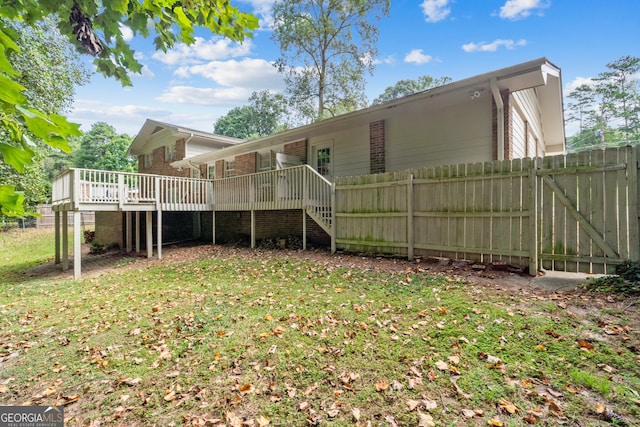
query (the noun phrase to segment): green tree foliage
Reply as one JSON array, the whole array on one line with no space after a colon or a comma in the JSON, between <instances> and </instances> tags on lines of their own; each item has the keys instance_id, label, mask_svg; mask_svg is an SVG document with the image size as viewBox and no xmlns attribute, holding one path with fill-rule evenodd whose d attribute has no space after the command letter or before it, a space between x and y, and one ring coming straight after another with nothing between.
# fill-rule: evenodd
<instances>
[{"instance_id":1,"label":"green tree foliage","mask_svg":"<svg viewBox=\"0 0 640 427\"><path fill-rule=\"evenodd\" d=\"M606 65L607 71L602 72L593 80L592 84L581 85L569 94L570 101L567 105L566 117L568 121L576 121L579 125L578 133L568 138L567 145L569 151L577 151L596 147L628 145L640 144L640 81L637 76L640 69L640 58L628 56L624 56Z\"/></svg>"},{"instance_id":2,"label":"green tree foliage","mask_svg":"<svg viewBox=\"0 0 640 427\"><path fill-rule=\"evenodd\" d=\"M374 99L372 105L376 105L427 90L450 83L453 80L449 77L443 77L435 79L429 75L419 76L416 80L410 79L404 79L397 82L392 86L387 87L381 95Z\"/></svg>"},{"instance_id":3,"label":"green tree foliage","mask_svg":"<svg viewBox=\"0 0 640 427\"><path fill-rule=\"evenodd\" d=\"M26 89L22 92L26 97L30 106L46 114L61 114L68 111L72 104L75 92L75 87L89 83L90 72L79 60L80 56L67 37L61 35L52 18L48 17L29 26L22 22L6 22L9 26L17 32L18 36L17 43L21 52L12 53L9 59L12 65L19 74L17 81Z\"/></svg>"},{"instance_id":4,"label":"green tree foliage","mask_svg":"<svg viewBox=\"0 0 640 427\"><path fill-rule=\"evenodd\" d=\"M92 125L91 129L79 138L77 150L73 152L74 158L74 166L80 168L106 170L114 171L135 172L137 169L137 160L127 154L127 151L133 140L133 138L125 134L117 134L116 130L110 125L104 122L97 122Z\"/></svg>"},{"instance_id":5,"label":"green tree foliage","mask_svg":"<svg viewBox=\"0 0 640 427\"><path fill-rule=\"evenodd\" d=\"M78 56L66 37L61 36L52 19L48 18L28 26L23 23L10 22L5 20L5 24L17 33L17 44L20 52L11 52L8 59L18 74L17 80L25 89L23 93L27 104L46 114L60 114L69 109L72 102L76 85L82 85L88 81L89 73L78 60ZM62 157L62 151L37 143L37 139L28 133L30 141L28 147L33 154L32 162L24 167L21 173L8 163L0 161L0 181L6 186L20 192L24 199L24 206L30 209L47 200L50 193L50 176L42 169L50 157ZM10 145L11 141L9 135L0 128L0 142Z\"/></svg>"},{"instance_id":6,"label":"green tree foliage","mask_svg":"<svg viewBox=\"0 0 640 427\"><path fill-rule=\"evenodd\" d=\"M94 64L97 70L106 76L113 76L125 85L132 84L128 72L140 72L142 67L134 57L134 52L124 38L121 27L129 28L133 34L148 37L153 35L156 48L165 51L179 42L190 44L194 42L194 28L199 26L234 40L241 41L257 26L257 20L254 16L241 12L226 0L189 0L185 2L170 0L139 1L132 0L105 1L101 0L16 0L9 2L0 2L0 130L2 134L0 142L0 154L3 162L22 173L27 165L33 164L36 154L29 140L40 140L51 147L68 152L70 148L67 139L71 135L80 135L77 125L71 124L61 115L40 110L38 106L28 102L20 71L9 61L12 53L19 52L19 32L12 28L12 23L32 28L47 17L53 19L59 31L81 50L95 56ZM15 186L2 184L0 188L0 209L3 214L20 216L26 213L22 207L23 196L15 192Z\"/></svg>"},{"instance_id":7,"label":"green tree foliage","mask_svg":"<svg viewBox=\"0 0 640 427\"><path fill-rule=\"evenodd\" d=\"M278 0L274 5L274 30L272 38L280 46L281 56L275 64L279 71L284 74L287 85L286 93L292 105L309 121L318 120L367 106L364 90L366 72L372 73L377 52L376 44L379 32L373 21L389 14L390 0Z\"/></svg>"},{"instance_id":8,"label":"green tree foliage","mask_svg":"<svg viewBox=\"0 0 640 427\"><path fill-rule=\"evenodd\" d=\"M226 115L219 118L214 124L214 133L244 139L254 139L270 135L287 128L284 119L287 112L286 103L283 95L279 94L273 94L266 90L265 91L253 92L249 100L249 105L231 109Z\"/></svg>"}]
</instances>

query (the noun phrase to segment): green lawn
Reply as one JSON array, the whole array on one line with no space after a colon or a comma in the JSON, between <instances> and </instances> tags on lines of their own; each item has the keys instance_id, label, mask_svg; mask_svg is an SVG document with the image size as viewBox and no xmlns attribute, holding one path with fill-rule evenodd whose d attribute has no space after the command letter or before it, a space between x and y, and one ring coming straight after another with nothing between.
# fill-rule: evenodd
<instances>
[{"instance_id":1,"label":"green lawn","mask_svg":"<svg viewBox=\"0 0 640 427\"><path fill-rule=\"evenodd\" d=\"M448 276L428 274L423 264L407 264L407 270L384 271L384 262L364 270L361 256L345 261L322 255L305 259L305 252L270 251L266 252L208 246L194 252L193 260L154 262L140 259L79 281L23 275L23 269L53 260L53 235L50 230L0 233L0 404L65 405L66 426L119 425L299 426L325 424L336 426L478 426L569 425L592 426L623 424L597 412L615 412L629 425L640 424L640 346L637 307L632 301L579 292L558 294L526 289L517 291L459 282Z\"/></svg>"}]
</instances>

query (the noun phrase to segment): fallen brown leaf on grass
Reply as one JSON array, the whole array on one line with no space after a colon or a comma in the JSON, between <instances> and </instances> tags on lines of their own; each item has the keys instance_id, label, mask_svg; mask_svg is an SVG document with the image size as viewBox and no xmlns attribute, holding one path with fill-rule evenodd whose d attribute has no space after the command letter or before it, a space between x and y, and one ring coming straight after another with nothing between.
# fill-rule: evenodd
<instances>
[{"instance_id":1,"label":"fallen brown leaf on grass","mask_svg":"<svg viewBox=\"0 0 640 427\"><path fill-rule=\"evenodd\" d=\"M504 411L512 415L520 412L519 408L511 402L503 398L500 398L499 403L499 408Z\"/></svg>"},{"instance_id":2,"label":"fallen brown leaf on grass","mask_svg":"<svg viewBox=\"0 0 640 427\"><path fill-rule=\"evenodd\" d=\"M590 351L594 349L594 345L588 341L580 340L576 342L580 348L585 350Z\"/></svg>"},{"instance_id":3,"label":"fallen brown leaf on grass","mask_svg":"<svg viewBox=\"0 0 640 427\"><path fill-rule=\"evenodd\" d=\"M376 390L379 392L387 390L389 388L389 384L384 380L379 380L375 385Z\"/></svg>"},{"instance_id":4,"label":"fallen brown leaf on grass","mask_svg":"<svg viewBox=\"0 0 640 427\"><path fill-rule=\"evenodd\" d=\"M436 425L434 421L432 416L430 414L422 413L418 412L419 420L419 427L435 427Z\"/></svg>"}]
</instances>

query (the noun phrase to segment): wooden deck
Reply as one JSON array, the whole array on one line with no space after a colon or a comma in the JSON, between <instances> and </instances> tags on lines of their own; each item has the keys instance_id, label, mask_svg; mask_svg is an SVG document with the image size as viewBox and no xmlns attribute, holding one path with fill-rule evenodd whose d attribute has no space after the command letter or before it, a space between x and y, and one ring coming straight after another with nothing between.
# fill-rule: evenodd
<instances>
[{"instance_id":1,"label":"wooden deck","mask_svg":"<svg viewBox=\"0 0 640 427\"><path fill-rule=\"evenodd\" d=\"M52 208L55 213L56 247L55 263L62 263L63 269L68 268L68 245L66 233L61 233L67 226L67 215L59 215L63 212L73 212L76 216L83 212L115 211L145 213L149 225L153 211L157 213L157 257L162 258L162 212L171 211L210 212L214 215L216 211L251 211L253 220L256 210L301 210L319 224L329 235L333 236L332 193L332 184L306 164L296 167L216 180L197 179L155 175L82 169L70 169L53 180L52 189ZM74 217L74 253L80 253L80 221ZM147 256L152 257L152 227L147 227ZM80 259L74 261L74 277L80 277ZM306 242L306 228L302 239ZM136 240L140 231L136 230ZM60 248L62 244L62 259Z\"/></svg>"}]
</instances>

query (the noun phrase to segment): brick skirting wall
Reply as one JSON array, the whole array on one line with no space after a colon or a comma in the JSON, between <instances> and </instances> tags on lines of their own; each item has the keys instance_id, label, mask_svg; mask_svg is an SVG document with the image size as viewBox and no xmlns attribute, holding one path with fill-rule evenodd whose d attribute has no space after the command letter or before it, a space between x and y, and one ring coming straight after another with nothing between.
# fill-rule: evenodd
<instances>
[{"instance_id":1,"label":"brick skirting wall","mask_svg":"<svg viewBox=\"0 0 640 427\"><path fill-rule=\"evenodd\" d=\"M302 238L302 210L274 210L272 211L256 211L256 242L264 239L285 238L291 236L297 236ZM251 240L251 213L247 211L235 212L216 212L216 242L221 244L239 242L245 244L249 244ZM306 219L308 243L318 246L330 246L330 238L308 215ZM212 217L210 212L203 212L202 217L202 226L203 240L210 240L212 231L211 227Z\"/></svg>"}]
</instances>

